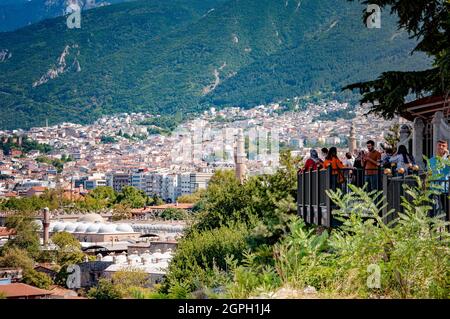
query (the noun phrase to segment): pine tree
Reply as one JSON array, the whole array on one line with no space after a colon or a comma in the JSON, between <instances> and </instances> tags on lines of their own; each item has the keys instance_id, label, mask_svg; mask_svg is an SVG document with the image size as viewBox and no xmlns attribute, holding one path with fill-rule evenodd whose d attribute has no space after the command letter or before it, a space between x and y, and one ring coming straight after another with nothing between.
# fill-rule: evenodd
<instances>
[{"instance_id":1,"label":"pine tree","mask_svg":"<svg viewBox=\"0 0 450 319\"><path fill-rule=\"evenodd\" d=\"M384 73L376 80L348 85L342 89L348 90L358 89L362 95L361 103L372 103L371 113L375 113L389 119L398 114L405 102L405 98L410 94L414 94L418 98L427 95L448 96L450 92L450 0L417 0L413 1L407 0L358 0L363 4L376 4L382 9L390 9L391 13L398 16L398 28L406 30L412 39L416 39L419 43L411 53L423 52L433 59L433 67L424 71L406 72L393 71ZM370 13L366 12L363 17L365 22Z\"/></svg>"}]
</instances>

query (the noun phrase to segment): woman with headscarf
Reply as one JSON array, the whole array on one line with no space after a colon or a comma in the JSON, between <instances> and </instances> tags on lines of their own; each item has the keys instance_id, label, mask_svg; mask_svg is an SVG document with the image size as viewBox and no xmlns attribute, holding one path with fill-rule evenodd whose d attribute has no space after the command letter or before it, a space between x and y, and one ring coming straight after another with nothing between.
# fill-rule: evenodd
<instances>
[{"instance_id":1,"label":"woman with headscarf","mask_svg":"<svg viewBox=\"0 0 450 319\"><path fill-rule=\"evenodd\" d=\"M318 153L315 149L311 149L310 152L310 156L306 162L304 167L303 170L305 171L309 171L310 169L315 170L317 170L322 164L322 160L319 158Z\"/></svg>"}]
</instances>

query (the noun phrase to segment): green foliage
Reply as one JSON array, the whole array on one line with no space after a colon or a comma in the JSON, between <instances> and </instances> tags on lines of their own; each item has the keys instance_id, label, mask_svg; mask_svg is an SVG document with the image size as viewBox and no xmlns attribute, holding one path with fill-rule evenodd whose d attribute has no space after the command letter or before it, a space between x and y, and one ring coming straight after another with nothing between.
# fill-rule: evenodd
<instances>
[{"instance_id":1,"label":"green foliage","mask_svg":"<svg viewBox=\"0 0 450 319\"><path fill-rule=\"evenodd\" d=\"M184 220L188 218L188 214L186 210L173 208L168 208L163 211L159 217L166 220Z\"/></svg>"},{"instance_id":2,"label":"green foliage","mask_svg":"<svg viewBox=\"0 0 450 319\"><path fill-rule=\"evenodd\" d=\"M34 260L26 250L15 247L2 247L2 253L0 257L0 267L11 268L18 268L22 269L23 275L23 282L30 285L35 286L42 289L49 289L53 282L47 274L39 272L34 269Z\"/></svg>"},{"instance_id":3,"label":"green foliage","mask_svg":"<svg viewBox=\"0 0 450 319\"><path fill-rule=\"evenodd\" d=\"M117 195L113 188L108 186L101 186L96 188L89 192L84 201L80 202L79 205L82 208L89 211L93 211L100 210L106 208L112 207L116 201Z\"/></svg>"},{"instance_id":4,"label":"green foliage","mask_svg":"<svg viewBox=\"0 0 450 319\"><path fill-rule=\"evenodd\" d=\"M347 109L332 111L327 111L326 113L322 113L318 116L313 119L313 123L315 121L334 121L338 118L349 120L356 118L356 114L352 108L345 108Z\"/></svg>"},{"instance_id":5,"label":"green foliage","mask_svg":"<svg viewBox=\"0 0 450 319\"><path fill-rule=\"evenodd\" d=\"M49 165L51 165L56 169L58 173L61 173L62 172L64 168L64 164L68 162L72 161L72 159L64 154L61 159L56 159L58 158L52 159L51 159L45 156L40 156L36 158L36 161L40 163L45 163Z\"/></svg>"},{"instance_id":6,"label":"green foliage","mask_svg":"<svg viewBox=\"0 0 450 319\"><path fill-rule=\"evenodd\" d=\"M57 246L57 258L58 264L64 267L73 264L79 263L83 261L84 255L81 249L81 245L79 241L71 234L67 232L59 232L52 235L51 239L53 243Z\"/></svg>"},{"instance_id":7,"label":"green foliage","mask_svg":"<svg viewBox=\"0 0 450 319\"><path fill-rule=\"evenodd\" d=\"M40 248L40 244L37 225L33 222L32 215L25 213L17 214L12 215L7 218L6 223L6 227L16 230L16 235L4 245L5 249L14 247L25 250L33 257L37 257L39 253Z\"/></svg>"},{"instance_id":8,"label":"green foliage","mask_svg":"<svg viewBox=\"0 0 450 319\"><path fill-rule=\"evenodd\" d=\"M207 287L212 288L223 286L229 279L226 274L227 264L226 260L227 256L232 256L238 260L242 259L242 254L246 247L246 237L248 232L245 226L239 225L234 226L223 226L219 228L202 232L194 231L180 241L175 255L169 266L169 271L165 282L161 290L163 292L174 298L184 298L193 291Z\"/></svg>"},{"instance_id":9,"label":"green foliage","mask_svg":"<svg viewBox=\"0 0 450 319\"><path fill-rule=\"evenodd\" d=\"M110 136L101 136L101 143L106 144L113 144L117 142L117 141L114 137Z\"/></svg>"},{"instance_id":10,"label":"green foliage","mask_svg":"<svg viewBox=\"0 0 450 319\"><path fill-rule=\"evenodd\" d=\"M4 154L8 154L11 150L11 149L15 149L20 150L26 154L32 151L39 151L44 154L49 152L53 149L50 145L46 144L41 144L25 136L22 137L22 142L20 146L18 141L19 137L17 136L10 136L7 138L3 136L0 136L0 150L2 150Z\"/></svg>"},{"instance_id":11,"label":"green foliage","mask_svg":"<svg viewBox=\"0 0 450 319\"><path fill-rule=\"evenodd\" d=\"M113 221L118 221L128 219L132 217L130 206L122 204L115 204L113 208L113 215L112 217Z\"/></svg>"},{"instance_id":12,"label":"green foliage","mask_svg":"<svg viewBox=\"0 0 450 319\"><path fill-rule=\"evenodd\" d=\"M121 292L118 287L117 287L108 279L103 278L99 280L97 287L93 287L89 290L87 294L89 298L94 299L102 300L113 299L119 299L123 298L123 296Z\"/></svg>"},{"instance_id":13,"label":"green foliage","mask_svg":"<svg viewBox=\"0 0 450 319\"><path fill-rule=\"evenodd\" d=\"M121 295L125 297L132 297L138 291L142 293L146 293L143 289L149 285L149 275L145 272L131 267L125 270L119 271L113 274L111 278L112 282L116 288L120 291Z\"/></svg>"},{"instance_id":14,"label":"green foliage","mask_svg":"<svg viewBox=\"0 0 450 319\"><path fill-rule=\"evenodd\" d=\"M177 202L180 203L186 203L195 204L199 202L204 195L206 191L205 189L200 189L195 192L196 193L185 195L183 195L177 198Z\"/></svg>"},{"instance_id":15,"label":"green foliage","mask_svg":"<svg viewBox=\"0 0 450 319\"><path fill-rule=\"evenodd\" d=\"M125 186L117 196L116 202L120 204L129 206L132 208L140 208L144 207L147 203L147 197L145 193L143 191L131 186Z\"/></svg>"},{"instance_id":16,"label":"green foliage","mask_svg":"<svg viewBox=\"0 0 450 319\"><path fill-rule=\"evenodd\" d=\"M449 293L448 280L450 274L448 270L449 257L448 250L450 234L443 229L449 224L438 218L432 218L428 216L432 202L431 198L436 192L418 179L418 185L415 189L405 185L405 193L411 196L412 200L401 199L405 213L398 212L398 217L388 225L384 224L379 216L383 207L380 195L368 194L363 190L352 187L353 193L344 196L339 192L329 194L334 202L340 207L338 213L347 215L351 211L350 218L345 219L343 227L336 231L330 239L330 246L337 256L336 261L335 283L329 287L335 292L345 294L355 294L362 297L386 295L396 298L448 298ZM374 289L367 288L367 266L375 264L381 268L381 289Z\"/></svg>"},{"instance_id":17,"label":"green foliage","mask_svg":"<svg viewBox=\"0 0 450 319\"><path fill-rule=\"evenodd\" d=\"M431 94L441 96L448 96L450 89L450 2L439 0L421 1L412 6L401 0L382 0L374 2L383 9L390 9L392 13L398 16L398 29L406 31L410 37L419 41L411 53L416 54L423 53L432 58L433 67L419 72L401 72L399 65L394 68L400 71L383 72L378 79L366 82L352 84L343 89L358 89L363 96L361 103L369 102L373 104L371 112L377 113L387 118L391 118L395 115L399 114L406 98L413 94L417 97ZM366 4L371 2L362 0L360 2ZM364 22L368 15L364 14Z\"/></svg>"},{"instance_id":18,"label":"green foliage","mask_svg":"<svg viewBox=\"0 0 450 319\"><path fill-rule=\"evenodd\" d=\"M37 271L33 269L34 270L30 270L23 273L23 282L29 285L31 285L42 289L46 289L48 290L53 285L53 281L52 280L46 273L40 272Z\"/></svg>"},{"instance_id":19,"label":"green foliage","mask_svg":"<svg viewBox=\"0 0 450 319\"><path fill-rule=\"evenodd\" d=\"M397 146L400 141L400 125L398 124L393 124L389 129L389 131L385 134L384 138L388 145L394 152L397 150Z\"/></svg>"},{"instance_id":20,"label":"green foliage","mask_svg":"<svg viewBox=\"0 0 450 319\"><path fill-rule=\"evenodd\" d=\"M15 247L3 247L1 252L0 261L0 267L9 268L20 268L24 271L28 271L33 269L34 263L33 259L30 256L26 250Z\"/></svg>"},{"instance_id":21,"label":"green foliage","mask_svg":"<svg viewBox=\"0 0 450 319\"><path fill-rule=\"evenodd\" d=\"M168 123L154 123L149 133L169 131L173 123L214 106L221 107L238 105L248 107L275 102L296 96L312 95L317 100L324 93L336 91L347 83L369 80L374 73L382 73L395 67L404 70L420 70L429 66L429 60L423 55L408 56L414 44L404 33L394 37L396 30L393 18L383 15L383 28L375 32L360 24L360 13L364 7L342 0L337 6L334 0L303 0L299 9L295 1L251 0L244 1L216 0L157 0L132 2L83 12L83 28L74 30L60 28L66 22L63 17L45 21L14 32L0 34L0 47L8 49L14 56L0 64L0 107L4 113L0 120L0 128L44 126L47 119L51 125L65 120L78 123L91 122L101 116L128 111L145 111L169 117ZM53 67L67 45L71 45L66 61L68 67L79 61L81 72L69 67L61 76L35 88L31 85ZM208 94L206 89L215 81L215 69L219 74L220 84ZM337 94L342 98L352 97L350 92ZM217 9L206 14L212 7ZM235 34L239 41L234 41Z\"/></svg>"}]
</instances>

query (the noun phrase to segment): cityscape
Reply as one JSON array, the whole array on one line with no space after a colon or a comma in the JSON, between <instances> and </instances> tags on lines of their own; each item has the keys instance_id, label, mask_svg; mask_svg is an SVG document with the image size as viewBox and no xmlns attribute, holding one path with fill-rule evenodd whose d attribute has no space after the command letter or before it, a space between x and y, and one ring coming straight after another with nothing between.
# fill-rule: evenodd
<instances>
[{"instance_id":1,"label":"cityscape","mask_svg":"<svg viewBox=\"0 0 450 319\"><path fill-rule=\"evenodd\" d=\"M3 310L30 310L8 301L35 299L34 310L47 314L66 313L72 309L64 305L61 313L55 309L60 300L83 300L94 309L75 309L93 315L116 315L116 310L162 312L164 316L217 317L235 315L279 318L283 311L302 314L310 299L314 312L349 310L341 300L376 300L362 311L385 309L385 301L413 299L450 300L450 58L450 4L448 0L405 1L297 0L0 0L0 304ZM407 303L409 310L422 307L422 303ZM291 312L286 299L296 299ZM125 300L101 305L100 300ZM340 299L328 308L325 300ZM135 304L138 299L154 301Z\"/></svg>"}]
</instances>

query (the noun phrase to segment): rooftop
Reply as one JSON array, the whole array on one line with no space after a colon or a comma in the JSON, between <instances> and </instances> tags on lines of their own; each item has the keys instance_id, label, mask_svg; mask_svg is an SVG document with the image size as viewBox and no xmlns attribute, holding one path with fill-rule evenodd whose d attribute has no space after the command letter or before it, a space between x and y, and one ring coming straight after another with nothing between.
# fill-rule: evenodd
<instances>
[{"instance_id":1,"label":"rooftop","mask_svg":"<svg viewBox=\"0 0 450 319\"><path fill-rule=\"evenodd\" d=\"M0 294L4 294L8 298L13 298L34 297L46 297L52 294L52 292L47 290L41 289L28 285L21 283L10 283L12 284L0 285Z\"/></svg>"}]
</instances>

